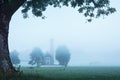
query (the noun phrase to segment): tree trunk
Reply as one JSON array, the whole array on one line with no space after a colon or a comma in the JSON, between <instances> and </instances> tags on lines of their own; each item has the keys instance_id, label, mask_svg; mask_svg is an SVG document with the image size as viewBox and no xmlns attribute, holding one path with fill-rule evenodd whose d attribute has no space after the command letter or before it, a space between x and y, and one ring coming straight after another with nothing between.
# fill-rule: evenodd
<instances>
[{"instance_id":1,"label":"tree trunk","mask_svg":"<svg viewBox=\"0 0 120 80\"><path fill-rule=\"evenodd\" d=\"M12 74L12 73L16 72L15 68L13 67L10 59L8 45L8 40L9 26L10 21L11 17L5 14L0 11L0 75L8 74Z\"/></svg>"}]
</instances>

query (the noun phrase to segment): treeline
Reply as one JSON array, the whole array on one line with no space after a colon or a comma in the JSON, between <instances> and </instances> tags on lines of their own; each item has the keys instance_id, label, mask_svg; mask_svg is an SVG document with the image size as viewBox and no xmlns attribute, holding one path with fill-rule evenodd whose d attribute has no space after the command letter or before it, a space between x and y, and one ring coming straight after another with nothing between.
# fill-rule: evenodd
<instances>
[{"instance_id":1,"label":"treeline","mask_svg":"<svg viewBox=\"0 0 120 80\"><path fill-rule=\"evenodd\" d=\"M55 53L49 53L51 52L43 53L43 52L40 48L36 47L32 50L29 56L30 56L30 61L28 61L28 64L33 65L37 65L35 66L40 67L42 65L54 65L54 59L56 59L58 61L59 65L65 66L65 68L68 64L70 60L70 56L71 56L69 49L65 46L59 46L55 51ZM15 66L19 65L21 61L19 57L19 53L20 54L17 50L13 50L15 51L10 52L10 57L13 65Z\"/></svg>"}]
</instances>

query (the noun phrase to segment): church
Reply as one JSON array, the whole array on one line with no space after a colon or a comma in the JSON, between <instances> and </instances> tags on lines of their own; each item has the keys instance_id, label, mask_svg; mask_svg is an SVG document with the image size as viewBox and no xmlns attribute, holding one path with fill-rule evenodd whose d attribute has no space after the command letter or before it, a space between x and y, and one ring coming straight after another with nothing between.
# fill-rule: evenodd
<instances>
[{"instance_id":1,"label":"church","mask_svg":"<svg viewBox=\"0 0 120 80\"><path fill-rule=\"evenodd\" d=\"M54 56L55 58L54 54L55 56L54 51L54 42L52 38L50 41L50 51L45 54L44 57L44 65L54 65Z\"/></svg>"}]
</instances>

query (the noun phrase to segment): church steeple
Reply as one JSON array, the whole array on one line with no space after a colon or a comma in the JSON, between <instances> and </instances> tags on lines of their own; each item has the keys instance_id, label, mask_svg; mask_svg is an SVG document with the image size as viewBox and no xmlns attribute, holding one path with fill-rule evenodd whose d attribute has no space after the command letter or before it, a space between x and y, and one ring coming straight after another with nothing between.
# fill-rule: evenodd
<instances>
[{"instance_id":1,"label":"church steeple","mask_svg":"<svg viewBox=\"0 0 120 80\"><path fill-rule=\"evenodd\" d=\"M50 42L50 53L52 57L52 64L54 64L54 56L55 58L54 53L54 39L51 39Z\"/></svg>"}]
</instances>

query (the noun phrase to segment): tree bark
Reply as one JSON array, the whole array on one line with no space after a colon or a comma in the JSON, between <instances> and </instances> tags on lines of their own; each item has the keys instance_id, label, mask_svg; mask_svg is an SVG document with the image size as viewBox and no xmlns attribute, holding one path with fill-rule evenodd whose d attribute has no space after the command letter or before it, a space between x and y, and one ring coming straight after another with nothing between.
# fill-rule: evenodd
<instances>
[{"instance_id":1,"label":"tree bark","mask_svg":"<svg viewBox=\"0 0 120 80\"><path fill-rule=\"evenodd\" d=\"M10 59L8 45L8 40L9 26L10 20L12 18L1 11L0 12L0 75L9 74L16 72L15 68L13 67Z\"/></svg>"},{"instance_id":2,"label":"tree bark","mask_svg":"<svg viewBox=\"0 0 120 80\"><path fill-rule=\"evenodd\" d=\"M8 0L3 0L0 4L0 75L8 74L12 74L17 72L13 66L11 62L9 54L8 41L9 28L9 24L12 16L19 8L26 0L11 0L13 4L10 4Z\"/></svg>"}]
</instances>

